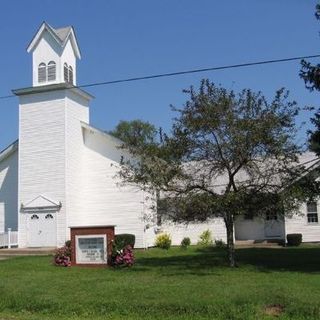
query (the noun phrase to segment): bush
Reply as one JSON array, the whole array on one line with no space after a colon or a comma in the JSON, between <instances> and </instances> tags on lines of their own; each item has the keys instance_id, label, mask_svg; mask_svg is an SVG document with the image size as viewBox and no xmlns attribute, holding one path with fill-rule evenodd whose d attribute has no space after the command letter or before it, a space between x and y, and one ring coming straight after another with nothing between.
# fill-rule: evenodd
<instances>
[{"instance_id":1,"label":"bush","mask_svg":"<svg viewBox=\"0 0 320 320\"><path fill-rule=\"evenodd\" d=\"M70 243L66 243L64 247L59 248L55 251L54 258L54 264L57 266L71 267L71 241Z\"/></svg>"},{"instance_id":2,"label":"bush","mask_svg":"<svg viewBox=\"0 0 320 320\"><path fill-rule=\"evenodd\" d=\"M190 247L191 241L189 237L184 237L182 240L180 246L181 244L181 248L185 248L184 249L188 247L189 245Z\"/></svg>"},{"instance_id":3,"label":"bush","mask_svg":"<svg viewBox=\"0 0 320 320\"><path fill-rule=\"evenodd\" d=\"M302 242L302 234L298 233L294 234L287 234L287 244L290 246L299 246Z\"/></svg>"},{"instance_id":4,"label":"bush","mask_svg":"<svg viewBox=\"0 0 320 320\"><path fill-rule=\"evenodd\" d=\"M168 250L171 246L171 239L170 235L166 233L161 233L163 234L160 234L156 237L155 246L160 248Z\"/></svg>"},{"instance_id":5,"label":"bush","mask_svg":"<svg viewBox=\"0 0 320 320\"><path fill-rule=\"evenodd\" d=\"M212 237L212 233L209 229L204 231L203 232L199 237L198 245L207 246L212 245L213 243Z\"/></svg>"},{"instance_id":6,"label":"bush","mask_svg":"<svg viewBox=\"0 0 320 320\"><path fill-rule=\"evenodd\" d=\"M226 246L225 242L222 240L215 240L215 246L218 248L225 248Z\"/></svg>"},{"instance_id":7,"label":"bush","mask_svg":"<svg viewBox=\"0 0 320 320\"><path fill-rule=\"evenodd\" d=\"M65 246L69 248L71 248L71 240L67 240L65 243Z\"/></svg>"},{"instance_id":8,"label":"bush","mask_svg":"<svg viewBox=\"0 0 320 320\"><path fill-rule=\"evenodd\" d=\"M134 258L133 249L131 246L132 245L127 245L122 249L117 251L113 251L112 256L112 260L111 262L114 267L129 267L133 266L134 262Z\"/></svg>"},{"instance_id":9,"label":"bush","mask_svg":"<svg viewBox=\"0 0 320 320\"><path fill-rule=\"evenodd\" d=\"M134 248L135 242L135 235L133 234L117 234L119 235L115 235L115 239L114 242L117 247L121 249L122 249L128 246L129 245L133 248Z\"/></svg>"}]
</instances>

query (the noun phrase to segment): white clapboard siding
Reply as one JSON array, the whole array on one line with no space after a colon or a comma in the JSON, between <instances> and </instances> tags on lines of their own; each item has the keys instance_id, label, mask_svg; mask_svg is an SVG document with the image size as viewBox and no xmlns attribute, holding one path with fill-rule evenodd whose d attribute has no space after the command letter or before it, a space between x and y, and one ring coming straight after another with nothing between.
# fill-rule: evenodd
<instances>
[{"instance_id":1,"label":"white clapboard siding","mask_svg":"<svg viewBox=\"0 0 320 320\"><path fill-rule=\"evenodd\" d=\"M64 90L33 94L20 97L19 150L19 204L25 204L39 196L43 195L62 204L61 210L57 213L57 245L63 244L65 240L66 221L65 214L65 162L66 149L65 138L65 94ZM27 213L20 212L19 221L19 246L24 247L28 246Z\"/></svg>"},{"instance_id":2,"label":"white clapboard siding","mask_svg":"<svg viewBox=\"0 0 320 320\"><path fill-rule=\"evenodd\" d=\"M213 240L222 240L226 243L226 230L224 222L222 218L215 218L202 223L190 223L186 224L180 223L164 222L160 228L161 232L165 232L170 234L172 241L172 245L180 245L183 238L185 237L189 237L191 241L191 244L195 244L199 241L199 237L204 231L209 230L211 231Z\"/></svg>"},{"instance_id":3,"label":"white clapboard siding","mask_svg":"<svg viewBox=\"0 0 320 320\"><path fill-rule=\"evenodd\" d=\"M145 194L140 190L134 187L119 185L120 181L116 176L118 171L117 166L121 158L121 151L116 147L119 141L89 126L84 126L84 145L81 176L82 174L82 209L80 214L70 214L69 224L78 226L115 225L115 230L117 234L122 233L131 233L136 235L136 247L141 248L145 247L145 240L144 233L145 223L144 219L147 209L145 205Z\"/></svg>"},{"instance_id":4,"label":"white clapboard siding","mask_svg":"<svg viewBox=\"0 0 320 320\"><path fill-rule=\"evenodd\" d=\"M301 205L301 206L299 214L294 215L291 217L286 218L286 223L285 221L286 229L286 234L295 233L301 233L302 235L302 241L305 242L316 242L320 241L320 224L318 223L308 223L307 216L307 211L306 204ZM320 223L320 206L318 201L318 217Z\"/></svg>"},{"instance_id":5,"label":"white clapboard siding","mask_svg":"<svg viewBox=\"0 0 320 320\"><path fill-rule=\"evenodd\" d=\"M88 100L81 98L70 91L67 92L66 107L66 209L67 213L66 230L66 239L70 239L70 230L69 228L72 224L73 216L80 216L83 205L82 201L84 197L83 190L83 184L81 172L84 164L83 153L84 148L81 121L88 122L89 118Z\"/></svg>"},{"instance_id":6,"label":"white clapboard siding","mask_svg":"<svg viewBox=\"0 0 320 320\"><path fill-rule=\"evenodd\" d=\"M18 226L18 158L17 143L16 143L11 153L6 157L0 161L0 232L4 232L8 228L12 228L12 230L17 230Z\"/></svg>"},{"instance_id":7,"label":"white clapboard siding","mask_svg":"<svg viewBox=\"0 0 320 320\"><path fill-rule=\"evenodd\" d=\"M4 233L5 227L5 203L1 202L0 203L0 233Z\"/></svg>"}]
</instances>

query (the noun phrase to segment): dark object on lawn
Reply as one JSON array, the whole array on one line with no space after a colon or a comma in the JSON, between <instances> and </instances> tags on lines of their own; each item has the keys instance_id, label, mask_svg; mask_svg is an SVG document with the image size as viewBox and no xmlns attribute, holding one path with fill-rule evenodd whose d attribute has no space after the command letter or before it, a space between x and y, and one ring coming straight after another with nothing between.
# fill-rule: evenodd
<instances>
[{"instance_id":1,"label":"dark object on lawn","mask_svg":"<svg viewBox=\"0 0 320 320\"><path fill-rule=\"evenodd\" d=\"M298 233L294 234L287 234L287 242L288 246L299 246L302 242L302 234Z\"/></svg>"},{"instance_id":2,"label":"dark object on lawn","mask_svg":"<svg viewBox=\"0 0 320 320\"><path fill-rule=\"evenodd\" d=\"M129 245L133 248L134 248L135 242L135 235L131 234L117 234L119 235L115 235L115 239L114 241L115 245L118 249L122 249Z\"/></svg>"},{"instance_id":3,"label":"dark object on lawn","mask_svg":"<svg viewBox=\"0 0 320 320\"><path fill-rule=\"evenodd\" d=\"M188 248L186 247L190 246L191 242L190 238L188 237L184 237L181 242L181 248Z\"/></svg>"},{"instance_id":4,"label":"dark object on lawn","mask_svg":"<svg viewBox=\"0 0 320 320\"><path fill-rule=\"evenodd\" d=\"M216 248L226 248L226 243L224 241L220 239L221 240L215 240L215 244Z\"/></svg>"}]
</instances>

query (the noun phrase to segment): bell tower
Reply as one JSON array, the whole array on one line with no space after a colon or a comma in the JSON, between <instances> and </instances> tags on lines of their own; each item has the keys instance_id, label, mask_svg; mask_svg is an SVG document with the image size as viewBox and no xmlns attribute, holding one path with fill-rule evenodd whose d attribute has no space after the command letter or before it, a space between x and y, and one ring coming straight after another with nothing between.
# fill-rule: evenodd
<instances>
[{"instance_id":1,"label":"bell tower","mask_svg":"<svg viewBox=\"0 0 320 320\"><path fill-rule=\"evenodd\" d=\"M19 247L29 247L62 246L70 235L69 222L69 214L76 214L81 202L81 177L83 141L82 123L89 123L89 103L93 96L76 86L76 61L81 58L73 27L67 27L55 29L44 21L26 50L32 54L33 82L32 87L12 90L19 98L19 146L18 211Z\"/></svg>"},{"instance_id":2,"label":"bell tower","mask_svg":"<svg viewBox=\"0 0 320 320\"><path fill-rule=\"evenodd\" d=\"M27 51L28 53L32 53L33 87L61 83L67 83L76 86L76 63L77 59L81 59L81 56L73 27L70 26L56 29L52 27L44 21L28 46Z\"/></svg>"}]
</instances>

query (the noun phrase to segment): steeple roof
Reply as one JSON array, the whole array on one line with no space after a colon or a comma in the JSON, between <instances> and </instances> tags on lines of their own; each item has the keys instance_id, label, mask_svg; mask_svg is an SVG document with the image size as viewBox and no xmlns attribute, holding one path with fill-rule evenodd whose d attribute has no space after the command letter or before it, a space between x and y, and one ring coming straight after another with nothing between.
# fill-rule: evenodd
<instances>
[{"instance_id":1,"label":"steeple roof","mask_svg":"<svg viewBox=\"0 0 320 320\"><path fill-rule=\"evenodd\" d=\"M70 38L70 40L76 56L78 59L82 59L81 58L80 50L78 46L77 41L74 30L72 26L68 26L56 29L50 26L47 22L43 22L39 29L31 41L27 48L27 52L30 52L34 50L34 49L37 45L43 33L43 32L47 31L59 45L63 48L66 44L69 38Z\"/></svg>"},{"instance_id":2,"label":"steeple roof","mask_svg":"<svg viewBox=\"0 0 320 320\"><path fill-rule=\"evenodd\" d=\"M72 29L72 27L70 26L66 26L68 27L64 27L57 29L52 28L55 32L56 34L63 43L67 38Z\"/></svg>"}]
</instances>

